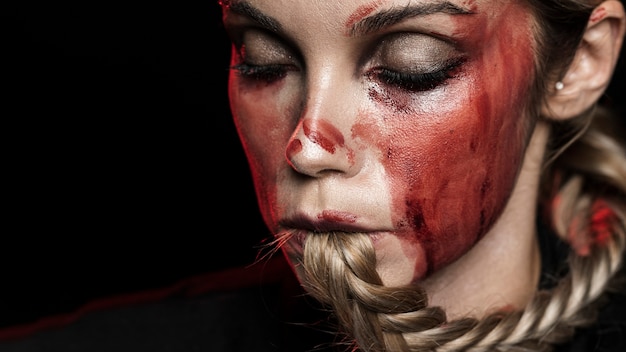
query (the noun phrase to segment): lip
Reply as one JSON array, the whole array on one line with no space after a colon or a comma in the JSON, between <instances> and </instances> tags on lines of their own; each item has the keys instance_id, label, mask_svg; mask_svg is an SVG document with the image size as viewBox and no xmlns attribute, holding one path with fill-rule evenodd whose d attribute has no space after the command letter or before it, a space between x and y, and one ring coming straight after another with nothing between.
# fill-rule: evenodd
<instances>
[{"instance_id":1,"label":"lip","mask_svg":"<svg viewBox=\"0 0 626 352\"><path fill-rule=\"evenodd\" d=\"M284 248L289 256L293 258L302 258L304 250L304 245L308 236L310 235L314 236L314 233L307 230L299 229L289 229L290 236L288 241L284 242ZM383 243L386 236L391 234L389 232L381 231L375 231L371 232L359 231L368 235L376 249L381 243ZM345 235L349 237L351 233L358 233L356 232L345 232L344 236Z\"/></svg>"},{"instance_id":2,"label":"lip","mask_svg":"<svg viewBox=\"0 0 626 352\"><path fill-rule=\"evenodd\" d=\"M376 247L388 235L393 234L393 230L385 228L366 226L360 217L352 213L334 210L324 210L313 216L309 216L302 212L290 217L280 220L278 224L280 229L278 233L290 233L290 240L285 243L285 248L289 254L295 258L301 257L303 253L303 249L307 236L323 232L332 232L341 233L347 235L359 233L367 234L370 238Z\"/></svg>"},{"instance_id":3,"label":"lip","mask_svg":"<svg viewBox=\"0 0 626 352\"><path fill-rule=\"evenodd\" d=\"M332 232L359 233L359 232L366 233L377 232L381 230L364 227L356 222L360 218L356 215L351 213L331 210L325 210L313 218L301 213L289 218L279 221L279 227L287 229L294 229L315 232Z\"/></svg>"}]
</instances>

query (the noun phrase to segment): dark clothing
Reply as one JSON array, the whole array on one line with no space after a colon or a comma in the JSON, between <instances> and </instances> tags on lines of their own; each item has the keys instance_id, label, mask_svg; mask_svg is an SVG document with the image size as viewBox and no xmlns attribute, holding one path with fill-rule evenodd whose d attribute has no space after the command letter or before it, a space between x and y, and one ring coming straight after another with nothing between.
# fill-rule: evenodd
<instances>
[{"instance_id":1,"label":"dark clothing","mask_svg":"<svg viewBox=\"0 0 626 352\"><path fill-rule=\"evenodd\" d=\"M306 296L282 256L277 256L269 261L245 268L233 269L190 278L168 288L94 301L71 314L51 317L34 324L0 330L0 352L196 352L251 352L347 351L344 346L330 348L328 343L341 338L333 332L331 323L316 302ZM578 332L573 342L558 347L557 352L626 352L626 293L613 295L611 303L602 310L598 325Z\"/></svg>"},{"instance_id":2,"label":"dark clothing","mask_svg":"<svg viewBox=\"0 0 626 352\"><path fill-rule=\"evenodd\" d=\"M318 304L305 296L291 270L280 255L267 262L245 268L237 268L190 278L168 288L98 300L84 306L72 314L50 317L33 324L0 329L0 352L192 352L196 351L233 352L282 352L313 351L321 341L333 339L333 334L320 332L313 327L326 317L318 310L309 308Z\"/></svg>"}]
</instances>

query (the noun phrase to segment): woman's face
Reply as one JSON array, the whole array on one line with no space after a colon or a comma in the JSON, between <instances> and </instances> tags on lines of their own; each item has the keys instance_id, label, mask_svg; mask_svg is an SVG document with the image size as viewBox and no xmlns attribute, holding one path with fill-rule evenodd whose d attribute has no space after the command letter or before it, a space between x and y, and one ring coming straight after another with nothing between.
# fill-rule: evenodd
<instances>
[{"instance_id":1,"label":"woman's face","mask_svg":"<svg viewBox=\"0 0 626 352\"><path fill-rule=\"evenodd\" d=\"M229 89L232 113L250 163L260 208L267 225L278 236L285 231L297 233L283 249L291 260L297 260L305 237L316 232L335 231L347 236L354 232L369 232L376 250L379 270L385 282L402 283L419 280L461 256L491 229L509 198L522 162L528 134L527 95L534 72L532 17L521 1L495 0L344 0L340 1L280 0L223 0L225 24L233 41L232 66Z\"/></svg>"}]
</instances>

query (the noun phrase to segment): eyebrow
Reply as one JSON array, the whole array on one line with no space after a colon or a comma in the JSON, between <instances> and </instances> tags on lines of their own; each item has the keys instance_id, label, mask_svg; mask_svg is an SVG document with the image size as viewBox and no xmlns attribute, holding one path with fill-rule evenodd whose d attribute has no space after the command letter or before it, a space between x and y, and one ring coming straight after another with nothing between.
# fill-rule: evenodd
<instances>
[{"instance_id":1,"label":"eyebrow","mask_svg":"<svg viewBox=\"0 0 626 352\"><path fill-rule=\"evenodd\" d=\"M376 13L370 16L365 17L352 25L348 31L350 36L363 36L380 30L384 28L398 23L410 18L435 14L440 13L454 15L469 15L475 13L448 1L426 3L410 5L400 8L393 8Z\"/></svg>"},{"instance_id":2,"label":"eyebrow","mask_svg":"<svg viewBox=\"0 0 626 352\"><path fill-rule=\"evenodd\" d=\"M219 3L229 11L241 15L245 16L256 22L261 26L273 32L277 33L282 31L282 27L280 23L275 19L262 13L262 12L252 6L246 1L230 0L223 0Z\"/></svg>"},{"instance_id":3,"label":"eyebrow","mask_svg":"<svg viewBox=\"0 0 626 352\"><path fill-rule=\"evenodd\" d=\"M350 26L349 35L353 37L358 36L363 36L401 22L409 18L424 16L440 13L454 15L469 15L475 13L448 1L440 1L421 4L408 5L401 8L391 8L360 19ZM264 14L244 0L221 0L220 3L223 7L234 13L248 17L262 26L273 32L277 33L282 31L282 27L278 20Z\"/></svg>"}]
</instances>

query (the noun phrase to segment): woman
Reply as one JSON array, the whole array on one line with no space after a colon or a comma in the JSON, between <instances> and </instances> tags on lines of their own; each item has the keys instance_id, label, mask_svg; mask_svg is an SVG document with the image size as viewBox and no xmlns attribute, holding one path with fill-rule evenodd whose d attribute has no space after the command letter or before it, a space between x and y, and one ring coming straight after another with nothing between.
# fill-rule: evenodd
<instances>
[{"instance_id":1,"label":"woman","mask_svg":"<svg viewBox=\"0 0 626 352\"><path fill-rule=\"evenodd\" d=\"M263 219L275 236L274 247L281 248L305 290L331 310L346 338L339 342L364 351L478 350L482 351L516 349L545 350L569 340L578 328L591 323L602 295L610 290L624 256L626 221L626 158L623 138L608 113L599 105L616 66L626 26L624 9L620 1L558 0L416 0L330 1L222 0L223 20L233 44L229 96L234 119L249 162ZM571 251L566 261L558 256Z\"/></svg>"}]
</instances>

